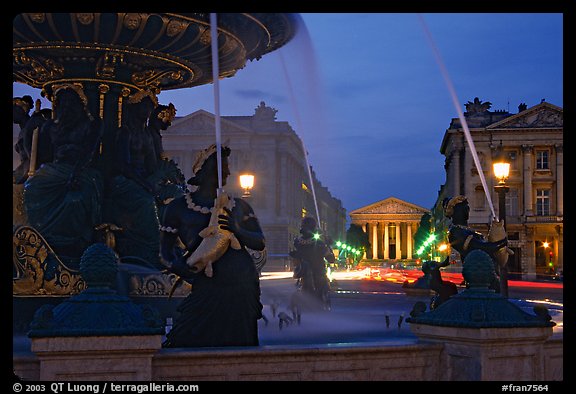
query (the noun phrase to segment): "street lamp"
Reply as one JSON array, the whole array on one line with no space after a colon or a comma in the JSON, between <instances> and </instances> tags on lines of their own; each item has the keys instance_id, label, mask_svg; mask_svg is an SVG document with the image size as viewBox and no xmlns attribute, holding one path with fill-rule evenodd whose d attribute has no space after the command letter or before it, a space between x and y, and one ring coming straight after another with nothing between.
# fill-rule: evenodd
<instances>
[{"instance_id":1,"label":"street lamp","mask_svg":"<svg viewBox=\"0 0 576 394\"><path fill-rule=\"evenodd\" d=\"M505 229L506 208L505 199L506 194L510 188L506 185L506 181L509 175L510 165L505 155L502 145L502 141L501 140L498 149L497 154L493 162L493 171L498 183L494 188L498 195L499 211L499 221L503 222L504 228ZM503 267L499 267L500 275L500 292L503 297L508 297L508 267L506 262Z\"/></svg>"},{"instance_id":2,"label":"street lamp","mask_svg":"<svg viewBox=\"0 0 576 394\"><path fill-rule=\"evenodd\" d=\"M251 192L250 192L254 185L254 175L250 174L243 174L239 176L240 185L244 191L244 192L242 196L244 198L249 197L251 196Z\"/></svg>"}]
</instances>

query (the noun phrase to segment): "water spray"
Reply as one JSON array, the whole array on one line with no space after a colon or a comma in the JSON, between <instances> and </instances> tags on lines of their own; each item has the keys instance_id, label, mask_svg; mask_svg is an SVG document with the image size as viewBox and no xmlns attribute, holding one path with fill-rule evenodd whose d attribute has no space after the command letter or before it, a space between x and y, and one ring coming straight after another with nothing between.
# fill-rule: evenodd
<instances>
[{"instance_id":1,"label":"water spray","mask_svg":"<svg viewBox=\"0 0 576 394\"><path fill-rule=\"evenodd\" d=\"M460 102L454 88L446 68L440 55L440 53L435 43L422 15L418 14L420 22L434 54L436 62L440 68L441 72L450 94L455 108L463 128L465 137L469 147L480 178L493 218L497 219L497 218L493 204L480 163L475 146L464 115L460 107Z\"/></svg>"},{"instance_id":2,"label":"water spray","mask_svg":"<svg viewBox=\"0 0 576 394\"><path fill-rule=\"evenodd\" d=\"M217 20L217 13L210 13L210 22L211 44L212 67L214 94L215 120L216 145L217 159L218 183L218 189L217 194L219 195L223 190L222 167L221 144L221 126L220 107L219 74L218 43Z\"/></svg>"},{"instance_id":3,"label":"water spray","mask_svg":"<svg viewBox=\"0 0 576 394\"><path fill-rule=\"evenodd\" d=\"M297 124L297 129L301 130L303 129L301 120L295 98L295 95L292 88L292 85L281 50L277 51L279 53L283 71L288 87L290 98ZM315 188L308 157L308 152L305 147L304 142L302 138L300 138L305 159L311 188L313 197L315 212L316 214L317 224L320 228L321 223L320 218L315 191Z\"/></svg>"}]
</instances>

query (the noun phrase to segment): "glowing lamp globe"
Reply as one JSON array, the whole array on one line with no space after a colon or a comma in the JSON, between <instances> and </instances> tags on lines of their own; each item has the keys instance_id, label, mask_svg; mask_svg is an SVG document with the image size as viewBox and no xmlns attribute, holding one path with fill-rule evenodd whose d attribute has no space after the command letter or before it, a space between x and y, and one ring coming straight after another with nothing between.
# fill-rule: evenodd
<instances>
[{"instance_id":1,"label":"glowing lamp globe","mask_svg":"<svg viewBox=\"0 0 576 394\"><path fill-rule=\"evenodd\" d=\"M239 175L240 185L244 191L244 196L249 196L250 194L250 190L253 188L254 184L254 175L248 174Z\"/></svg>"}]
</instances>

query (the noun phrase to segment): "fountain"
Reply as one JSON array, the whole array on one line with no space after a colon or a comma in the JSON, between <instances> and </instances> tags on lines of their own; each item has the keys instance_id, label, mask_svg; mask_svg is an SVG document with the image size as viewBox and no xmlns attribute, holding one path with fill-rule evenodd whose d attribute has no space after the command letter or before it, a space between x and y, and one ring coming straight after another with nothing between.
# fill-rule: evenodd
<instances>
[{"instance_id":1,"label":"fountain","mask_svg":"<svg viewBox=\"0 0 576 394\"><path fill-rule=\"evenodd\" d=\"M212 83L217 84L219 79L232 77L250 61L256 60L288 43L296 33L299 18L297 14L269 13L217 13L217 30L208 13L21 13L13 19L13 80L39 89L42 96L53 102L53 112L59 111L54 105L57 94L67 90L78 93L87 119L94 119L94 145L85 151L94 158L70 173L69 183L58 185L68 192L56 197L56 187L40 190L40 180L50 180L45 169L31 168L26 186L30 191L24 194L25 183L14 183L13 200L19 214L14 216L13 277L13 302L18 314L14 316L14 329L18 332L25 330L35 309L44 304L57 304L67 297L81 292L87 287L78 270L81 254L91 241L104 241L119 254L119 269L125 291L138 302L157 302L170 312L171 308L164 302L176 276L161 274L162 264L154 247L157 228L154 211L162 208L162 204L151 200L142 202L137 224L129 218L119 219L127 209L118 205L120 201L129 201L133 206L140 198L118 181L116 154L119 128L129 129L128 120L134 116L132 107L149 99L158 106L156 96L162 91L190 88ZM181 173L173 161L158 160L159 165L145 180L164 191L158 196L165 200L182 193L183 185ZM71 210L70 200L82 203L88 193L85 183L93 186L95 198L89 203L91 220L81 224L75 222L78 213ZM55 217L43 214L39 202L47 191L53 195L60 213ZM172 106L172 113L167 107L163 119L172 120L176 110ZM212 63L212 53L218 53L217 68ZM31 219L25 214L33 205L35 213ZM187 290L185 285L175 295L181 295ZM85 235L81 242L75 237L81 233ZM136 227L143 228L145 232L136 233Z\"/></svg>"}]
</instances>

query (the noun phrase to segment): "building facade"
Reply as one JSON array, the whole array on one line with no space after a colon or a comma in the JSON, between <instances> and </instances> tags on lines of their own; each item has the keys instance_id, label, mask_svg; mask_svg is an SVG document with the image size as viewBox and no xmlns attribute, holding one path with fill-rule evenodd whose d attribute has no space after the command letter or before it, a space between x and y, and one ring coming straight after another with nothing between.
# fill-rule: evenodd
<instances>
[{"instance_id":1,"label":"building facade","mask_svg":"<svg viewBox=\"0 0 576 394\"><path fill-rule=\"evenodd\" d=\"M312 169L313 191L302 141L287 122L276 120L276 110L261 102L252 116L221 116L221 132L222 142L231 148L229 162L231 174L228 179L225 188L229 194L239 197L244 193L239 184L239 174L250 173L256 177L249 201L259 220L267 239L268 269L289 267L288 252L293 248L293 241L299 234L300 223L303 216L311 216L316 218L316 204L318 208L321 228L324 234L333 239L340 239L345 235L346 213L340 200L333 197L327 188L318 181ZM215 142L215 116L203 110L199 110L191 114L176 118L162 136L163 145L166 155L176 161L187 179L191 176L191 169L196 153Z\"/></svg>"},{"instance_id":2,"label":"building facade","mask_svg":"<svg viewBox=\"0 0 576 394\"><path fill-rule=\"evenodd\" d=\"M529 279L549 276L563 271L563 109L544 101L530 108L523 104L519 106L519 112L515 114L504 111L489 112L490 102L483 103L476 98L474 102L468 102L464 115L475 147L475 152L486 182L487 192L485 192L471 149L465 137L464 130L458 118L452 119L450 126L445 132L440 151L445 157L446 183L441 187L433 212L437 223L444 221L441 206L443 198L461 194L468 198L470 205L469 225L482 233L487 233L493 215L487 195L498 218L498 196L494 188L498 183L492 171L492 161L501 149L511 164L509 177L506 181L510 191L506 194L506 228L510 247L515 253L509 260L509 272L514 276Z\"/></svg>"},{"instance_id":3,"label":"building facade","mask_svg":"<svg viewBox=\"0 0 576 394\"><path fill-rule=\"evenodd\" d=\"M431 212L427 209L393 197L388 198L350 212L351 223L362 227L363 231L368 234L371 247L365 252L364 259L375 260L411 260L416 259L414 240L414 235L417 230L423 214Z\"/></svg>"}]
</instances>

